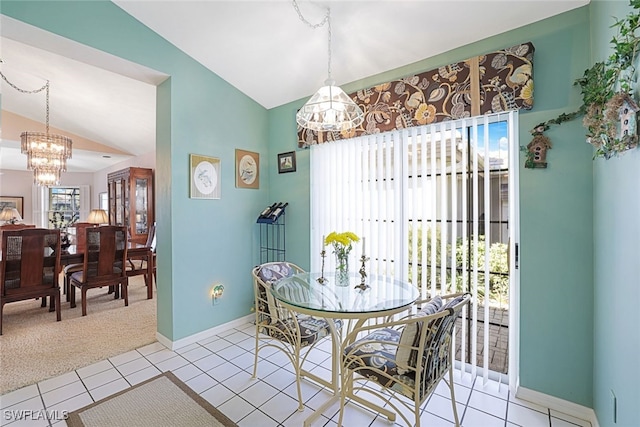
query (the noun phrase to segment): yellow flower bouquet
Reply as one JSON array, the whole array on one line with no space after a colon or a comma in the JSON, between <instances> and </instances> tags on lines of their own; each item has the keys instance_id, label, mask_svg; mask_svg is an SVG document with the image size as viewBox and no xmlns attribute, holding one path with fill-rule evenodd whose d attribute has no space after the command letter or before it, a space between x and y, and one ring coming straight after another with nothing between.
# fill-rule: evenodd
<instances>
[{"instance_id":1,"label":"yellow flower bouquet","mask_svg":"<svg viewBox=\"0 0 640 427\"><path fill-rule=\"evenodd\" d=\"M349 267L348 258L349 254L352 249L352 242L358 242L360 239L355 233L348 231L340 233L332 232L324 238L324 245L333 245L333 252L336 257L336 271L339 281L348 281L348 265Z\"/></svg>"}]
</instances>

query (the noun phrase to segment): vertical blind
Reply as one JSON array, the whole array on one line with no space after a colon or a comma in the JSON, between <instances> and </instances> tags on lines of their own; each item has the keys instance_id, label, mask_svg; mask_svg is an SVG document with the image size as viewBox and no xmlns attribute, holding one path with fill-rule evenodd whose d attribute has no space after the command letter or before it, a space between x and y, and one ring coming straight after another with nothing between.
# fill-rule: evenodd
<instances>
[{"instance_id":1,"label":"vertical blind","mask_svg":"<svg viewBox=\"0 0 640 427\"><path fill-rule=\"evenodd\" d=\"M509 167L517 153L516 133L513 127L518 113L513 111L364 136L315 146L311 150L311 266L313 271L321 271L322 237L332 232L350 231L366 239L366 249L361 242L354 243L349 262L351 271L358 271L360 257L364 249L369 260L366 265L368 274L390 275L412 283L420 289L421 298L467 290L472 293L471 314L465 311L457 333L461 354L477 354L479 345L489 349L490 337L490 307L481 298L490 294L490 250L493 242L506 244L515 227L508 227L507 217L513 216L512 201L514 188ZM461 369L475 376L479 374L477 357L470 357L468 366L463 357ZM328 246L324 270L333 270L337 262ZM501 139L496 142L491 125L498 123L505 124ZM481 367L489 366L489 351L483 351ZM482 369L482 376L487 379L490 370Z\"/></svg>"}]
</instances>

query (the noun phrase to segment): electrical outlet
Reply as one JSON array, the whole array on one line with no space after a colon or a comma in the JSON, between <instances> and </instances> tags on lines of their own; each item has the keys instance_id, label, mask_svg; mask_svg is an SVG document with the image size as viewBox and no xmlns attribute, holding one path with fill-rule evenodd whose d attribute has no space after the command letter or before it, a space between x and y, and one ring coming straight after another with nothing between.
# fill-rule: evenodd
<instances>
[{"instance_id":1,"label":"electrical outlet","mask_svg":"<svg viewBox=\"0 0 640 427\"><path fill-rule=\"evenodd\" d=\"M610 390L611 405L612 411L612 419L614 424L617 423L617 399L613 390Z\"/></svg>"}]
</instances>

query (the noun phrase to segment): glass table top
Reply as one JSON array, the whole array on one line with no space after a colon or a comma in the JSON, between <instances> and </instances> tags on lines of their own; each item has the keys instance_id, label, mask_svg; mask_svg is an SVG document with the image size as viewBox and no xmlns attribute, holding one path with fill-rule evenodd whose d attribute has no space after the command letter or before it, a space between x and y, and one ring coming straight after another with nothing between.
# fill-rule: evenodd
<instances>
[{"instance_id":1,"label":"glass table top","mask_svg":"<svg viewBox=\"0 0 640 427\"><path fill-rule=\"evenodd\" d=\"M324 273L325 283L319 283L320 273L302 273L279 280L271 286L271 293L277 299L283 302L302 309L327 313L340 313L344 314L353 313L371 313L388 311L409 305L418 298L419 292L415 286L386 276L368 276L365 282L369 287L363 290L355 286L360 284L361 278L359 274L351 273L348 286L340 286L334 273Z\"/></svg>"}]
</instances>

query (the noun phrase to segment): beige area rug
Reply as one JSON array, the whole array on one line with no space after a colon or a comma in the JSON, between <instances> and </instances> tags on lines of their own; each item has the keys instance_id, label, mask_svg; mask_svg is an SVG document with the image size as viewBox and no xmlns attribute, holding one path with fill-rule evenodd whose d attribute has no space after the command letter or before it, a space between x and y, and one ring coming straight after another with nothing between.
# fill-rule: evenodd
<instances>
[{"instance_id":1,"label":"beige area rug","mask_svg":"<svg viewBox=\"0 0 640 427\"><path fill-rule=\"evenodd\" d=\"M71 309L65 295L61 293L61 321L57 323L55 313L40 307L40 300L30 300L6 304L3 313L3 333L0 337L0 395L8 392L97 362L110 357L138 348L156 341L156 294L152 300L146 299L146 289L143 276L135 276L129 279L129 306L125 308L123 299L114 300L113 294L107 294L106 287L88 290L87 316L81 316L81 295L77 290L76 308Z\"/></svg>"},{"instance_id":2,"label":"beige area rug","mask_svg":"<svg viewBox=\"0 0 640 427\"><path fill-rule=\"evenodd\" d=\"M82 408L69 414L67 425L73 427L131 426L140 427L177 426L193 426L238 427L236 424L186 385L170 372L166 372L137 385Z\"/></svg>"}]
</instances>

